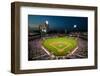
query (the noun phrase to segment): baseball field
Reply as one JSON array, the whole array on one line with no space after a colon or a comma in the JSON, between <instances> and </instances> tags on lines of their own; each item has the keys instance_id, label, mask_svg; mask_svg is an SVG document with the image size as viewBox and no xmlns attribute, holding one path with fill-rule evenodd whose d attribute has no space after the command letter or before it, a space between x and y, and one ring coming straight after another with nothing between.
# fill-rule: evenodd
<instances>
[{"instance_id":1,"label":"baseball field","mask_svg":"<svg viewBox=\"0 0 100 76\"><path fill-rule=\"evenodd\" d=\"M68 54L76 48L77 44L77 39L74 37L70 37L64 36L66 37L54 37L48 38L42 41L42 45L46 48L45 49L51 53L56 56L64 56Z\"/></svg>"}]
</instances>

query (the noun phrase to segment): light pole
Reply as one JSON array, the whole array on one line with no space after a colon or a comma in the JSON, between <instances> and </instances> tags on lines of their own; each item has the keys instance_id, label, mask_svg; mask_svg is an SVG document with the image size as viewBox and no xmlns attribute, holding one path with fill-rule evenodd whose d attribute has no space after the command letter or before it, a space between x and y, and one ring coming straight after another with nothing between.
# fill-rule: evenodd
<instances>
[{"instance_id":1,"label":"light pole","mask_svg":"<svg viewBox=\"0 0 100 76\"><path fill-rule=\"evenodd\" d=\"M74 25L73 28L74 28L74 32L76 32L77 25Z\"/></svg>"},{"instance_id":2,"label":"light pole","mask_svg":"<svg viewBox=\"0 0 100 76\"><path fill-rule=\"evenodd\" d=\"M75 32L77 37L79 37L78 30L75 29L77 29L77 25L74 25L74 32ZM77 31L77 32L76 33L76 31Z\"/></svg>"},{"instance_id":3,"label":"light pole","mask_svg":"<svg viewBox=\"0 0 100 76\"><path fill-rule=\"evenodd\" d=\"M48 25L48 21L46 19L45 23Z\"/></svg>"},{"instance_id":4,"label":"light pole","mask_svg":"<svg viewBox=\"0 0 100 76\"><path fill-rule=\"evenodd\" d=\"M75 28L78 26L76 25L72 26Z\"/></svg>"}]
</instances>

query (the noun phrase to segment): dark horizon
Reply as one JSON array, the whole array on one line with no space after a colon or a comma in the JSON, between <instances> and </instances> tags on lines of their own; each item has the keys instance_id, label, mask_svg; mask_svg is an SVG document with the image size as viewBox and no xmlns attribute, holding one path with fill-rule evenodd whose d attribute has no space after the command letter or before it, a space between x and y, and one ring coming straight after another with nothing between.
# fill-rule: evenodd
<instances>
[{"instance_id":1,"label":"dark horizon","mask_svg":"<svg viewBox=\"0 0 100 76\"><path fill-rule=\"evenodd\" d=\"M62 31L66 30L70 32L74 30L82 32L87 32L88 30L88 18L86 17L80 17L66 16L54 16L40 15L28 15L28 25L30 28L31 30L31 27L35 27L41 24L45 23L45 21L48 21L50 31L51 30Z\"/></svg>"}]
</instances>

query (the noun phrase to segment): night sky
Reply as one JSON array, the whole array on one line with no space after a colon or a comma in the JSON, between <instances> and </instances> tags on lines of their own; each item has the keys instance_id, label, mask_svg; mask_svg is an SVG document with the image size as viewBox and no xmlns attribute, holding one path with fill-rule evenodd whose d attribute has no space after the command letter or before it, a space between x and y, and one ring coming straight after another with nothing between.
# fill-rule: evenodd
<instances>
[{"instance_id":1,"label":"night sky","mask_svg":"<svg viewBox=\"0 0 100 76\"><path fill-rule=\"evenodd\" d=\"M76 27L77 31L80 31L87 32L88 26L88 18L86 17L81 17L67 16L53 16L39 15L28 15L28 23L29 27L36 26L40 24L42 24L46 22L44 21L48 21L49 25L49 28L52 30L65 30L66 29L68 31L73 31L74 27L74 25L78 26Z\"/></svg>"}]
</instances>

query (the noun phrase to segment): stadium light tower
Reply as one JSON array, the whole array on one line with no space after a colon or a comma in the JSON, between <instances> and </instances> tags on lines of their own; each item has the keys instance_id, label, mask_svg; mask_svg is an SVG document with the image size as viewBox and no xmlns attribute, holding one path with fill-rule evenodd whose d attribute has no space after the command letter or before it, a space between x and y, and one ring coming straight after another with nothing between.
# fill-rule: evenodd
<instances>
[{"instance_id":1,"label":"stadium light tower","mask_svg":"<svg viewBox=\"0 0 100 76\"><path fill-rule=\"evenodd\" d=\"M48 25L48 21L47 19L45 23Z\"/></svg>"},{"instance_id":2,"label":"stadium light tower","mask_svg":"<svg viewBox=\"0 0 100 76\"><path fill-rule=\"evenodd\" d=\"M73 25L74 31L75 33L76 31L77 25Z\"/></svg>"},{"instance_id":3,"label":"stadium light tower","mask_svg":"<svg viewBox=\"0 0 100 76\"><path fill-rule=\"evenodd\" d=\"M77 37L79 37L77 25L72 26L74 27L74 31Z\"/></svg>"},{"instance_id":4,"label":"stadium light tower","mask_svg":"<svg viewBox=\"0 0 100 76\"><path fill-rule=\"evenodd\" d=\"M75 28L78 26L76 25L72 26Z\"/></svg>"}]
</instances>

